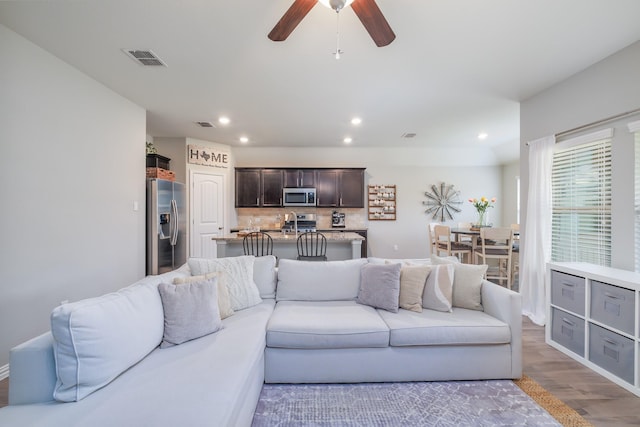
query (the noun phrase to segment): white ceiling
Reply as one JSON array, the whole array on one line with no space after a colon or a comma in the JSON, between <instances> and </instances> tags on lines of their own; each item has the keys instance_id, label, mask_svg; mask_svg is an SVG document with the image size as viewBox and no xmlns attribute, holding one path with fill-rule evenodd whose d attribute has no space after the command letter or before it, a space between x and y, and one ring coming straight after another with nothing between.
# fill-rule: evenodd
<instances>
[{"instance_id":1,"label":"white ceiling","mask_svg":"<svg viewBox=\"0 0 640 427\"><path fill-rule=\"evenodd\" d=\"M640 39L640 0L376 0L398 38L387 47L377 48L350 7L340 13L340 46L344 53L339 61L332 57L336 47L336 15L318 3L285 42L275 43L266 36L294 0L121 0L0 1L0 22L147 110L147 133L155 137L190 137L236 146L241 135L250 137L250 147L286 146L339 147L345 135L353 137L352 147L492 148L496 163L511 161L519 155L519 102L566 78ZM168 67L140 67L122 52L122 48L151 49L166 63ZM216 121L219 115L229 115L232 124L209 129L199 128L194 121ZM357 128L349 123L354 115L364 120ZM413 140L400 138L406 131L418 134ZM479 131L490 135L484 142L477 139Z\"/></svg>"}]
</instances>

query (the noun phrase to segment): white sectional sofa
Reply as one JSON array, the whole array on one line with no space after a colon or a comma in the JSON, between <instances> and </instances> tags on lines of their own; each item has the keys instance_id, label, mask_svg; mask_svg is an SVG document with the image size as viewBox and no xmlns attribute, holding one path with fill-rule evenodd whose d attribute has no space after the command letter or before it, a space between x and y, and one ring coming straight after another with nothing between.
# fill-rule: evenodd
<instances>
[{"instance_id":1,"label":"white sectional sofa","mask_svg":"<svg viewBox=\"0 0 640 427\"><path fill-rule=\"evenodd\" d=\"M377 259L319 262L281 260L276 270L274 257L251 258L253 281L260 297L249 306L222 320L221 330L168 348L162 348L163 302L156 291L160 283L207 272L210 265L224 260L192 260L177 271L147 278L115 293L70 304L54 315L64 318L62 335L58 318L52 321L52 330L11 350L9 406L0 410L0 426L153 426L194 425L250 426L263 382L302 383L497 379L521 377L521 311L519 294L483 280L480 287L483 310L454 307L449 312L425 309L420 312L399 309L396 313L359 303L362 266L385 263Z\"/></svg>"}]
</instances>

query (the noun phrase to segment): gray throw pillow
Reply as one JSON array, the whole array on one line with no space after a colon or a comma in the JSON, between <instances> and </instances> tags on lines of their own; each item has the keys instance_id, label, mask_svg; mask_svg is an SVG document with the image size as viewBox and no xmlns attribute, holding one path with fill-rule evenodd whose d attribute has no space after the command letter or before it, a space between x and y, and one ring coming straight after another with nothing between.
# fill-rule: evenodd
<instances>
[{"instance_id":1,"label":"gray throw pillow","mask_svg":"<svg viewBox=\"0 0 640 427\"><path fill-rule=\"evenodd\" d=\"M164 314L164 335L160 347L165 348L180 344L215 332L222 328L222 323L217 301L217 277L206 281L176 285L164 283L159 283L158 288L162 302Z\"/></svg>"},{"instance_id":2,"label":"gray throw pillow","mask_svg":"<svg viewBox=\"0 0 640 427\"><path fill-rule=\"evenodd\" d=\"M401 263L384 265L366 264L361 267L361 277L359 290L357 300L358 303L371 306L375 308L380 308L395 313L399 311L400 276L401 267Z\"/></svg>"}]
</instances>

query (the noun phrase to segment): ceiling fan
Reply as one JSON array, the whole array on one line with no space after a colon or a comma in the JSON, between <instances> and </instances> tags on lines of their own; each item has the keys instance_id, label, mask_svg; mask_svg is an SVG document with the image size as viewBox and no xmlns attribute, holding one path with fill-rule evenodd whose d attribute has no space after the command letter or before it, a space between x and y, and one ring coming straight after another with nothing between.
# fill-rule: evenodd
<instances>
[{"instance_id":1,"label":"ceiling fan","mask_svg":"<svg viewBox=\"0 0 640 427\"><path fill-rule=\"evenodd\" d=\"M380 47L388 45L395 39L395 35L375 1L376 0L295 0L291 7L288 9L269 34L267 37L273 41L284 41L297 26L318 1L320 1L334 10L339 13L341 9L350 4L352 8L377 46Z\"/></svg>"}]
</instances>

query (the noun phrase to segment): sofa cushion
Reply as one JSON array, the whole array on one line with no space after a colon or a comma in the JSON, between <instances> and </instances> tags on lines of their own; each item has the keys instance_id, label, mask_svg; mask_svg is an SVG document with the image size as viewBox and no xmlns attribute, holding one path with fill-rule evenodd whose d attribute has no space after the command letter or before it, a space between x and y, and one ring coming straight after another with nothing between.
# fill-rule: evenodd
<instances>
[{"instance_id":1,"label":"sofa cushion","mask_svg":"<svg viewBox=\"0 0 640 427\"><path fill-rule=\"evenodd\" d=\"M427 279L422 297L422 305L424 308L446 312L451 312L452 308L453 289L454 279L454 266L450 264L445 264L441 265L433 265L431 271Z\"/></svg>"},{"instance_id":2,"label":"sofa cushion","mask_svg":"<svg viewBox=\"0 0 640 427\"><path fill-rule=\"evenodd\" d=\"M163 340L160 347L165 348L180 344L218 331L222 325L217 299L217 277L205 280L177 285L164 283L159 284L158 289L162 300L164 315L164 329Z\"/></svg>"},{"instance_id":3,"label":"sofa cushion","mask_svg":"<svg viewBox=\"0 0 640 427\"><path fill-rule=\"evenodd\" d=\"M373 307L358 304L354 301L330 301L326 302L304 301L282 301L277 303L275 310L269 321L267 328L267 347L306 349L326 349L366 347L387 347L389 343L389 329Z\"/></svg>"},{"instance_id":4,"label":"sofa cushion","mask_svg":"<svg viewBox=\"0 0 640 427\"><path fill-rule=\"evenodd\" d=\"M224 280L217 280L217 302L221 320L234 314L234 312L231 306L229 292ZM173 280L174 285L195 283L211 279L215 277L220 277L226 273L223 272L214 272L203 275L183 277L178 277Z\"/></svg>"},{"instance_id":5,"label":"sofa cushion","mask_svg":"<svg viewBox=\"0 0 640 427\"><path fill-rule=\"evenodd\" d=\"M429 258L423 259L392 259L373 257L368 257L367 260L370 264L387 264L400 263L410 265L431 265L432 263Z\"/></svg>"},{"instance_id":6,"label":"sofa cushion","mask_svg":"<svg viewBox=\"0 0 640 427\"><path fill-rule=\"evenodd\" d=\"M360 285L358 293L357 302L361 304L368 305L375 308L379 308L393 312L397 312L399 308L400 278L401 263L385 265L365 264L361 267L361 274Z\"/></svg>"},{"instance_id":7,"label":"sofa cushion","mask_svg":"<svg viewBox=\"0 0 640 427\"><path fill-rule=\"evenodd\" d=\"M357 259L341 261L323 261L317 262L280 259L278 267L278 280L276 296L277 301L295 300L302 301L321 301L356 300L360 283L360 267L366 263L366 259Z\"/></svg>"},{"instance_id":8,"label":"sofa cushion","mask_svg":"<svg viewBox=\"0 0 640 427\"><path fill-rule=\"evenodd\" d=\"M277 283L276 262L276 257L272 255L266 255L266 256L255 257L253 268L253 277L259 291L261 298L275 298L276 287Z\"/></svg>"},{"instance_id":9,"label":"sofa cushion","mask_svg":"<svg viewBox=\"0 0 640 427\"><path fill-rule=\"evenodd\" d=\"M475 310L484 310L481 301L481 289L483 280L488 267L486 264L478 265L465 264L445 258L432 255L431 257L433 264L450 264L454 265L454 279L452 304L456 307L465 308Z\"/></svg>"},{"instance_id":10,"label":"sofa cushion","mask_svg":"<svg viewBox=\"0 0 640 427\"><path fill-rule=\"evenodd\" d=\"M59 306L54 309L51 315L51 330L54 340L54 351L57 379L53 397L57 400L68 402L82 399L91 393L109 383L123 372L142 359L161 343L163 332L163 308L157 288L158 275L144 279L139 283L109 294Z\"/></svg>"},{"instance_id":11,"label":"sofa cushion","mask_svg":"<svg viewBox=\"0 0 640 427\"><path fill-rule=\"evenodd\" d=\"M400 274L400 284L399 307L404 309L418 312L422 312L423 302L423 294L425 290L426 281L430 274L432 267L428 265L403 265Z\"/></svg>"},{"instance_id":12,"label":"sofa cushion","mask_svg":"<svg viewBox=\"0 0 640 427\"><path fill-rule=\"evenodd\" d=\"M483 312L468 309L454 308L452 312L448 313L432 310L425 310L421 313L404 310L394 314L381 310L377 311L390 329L390 346L453 345L470 345L502 344L510 342L510 327L505 323Z\"/></svg>"},{"instance_id":13,"label":"sofa cushion","mask_svg":"<svg viewBox=\"0 0 640 427\"><path fill-rule=\"evenodd\" d=\"M232 309L235 311L244 309L260 303L262 301L256 284L253 279L254 271L253 267L255 258L254 256L240 256L216 259L198 258L190 258L188 262L192 275L201 275L212 272L222 271L226 272L223 278L229 291Z\"/></svg>"}]
</instances>

